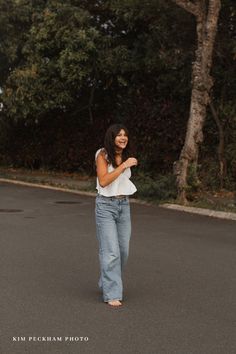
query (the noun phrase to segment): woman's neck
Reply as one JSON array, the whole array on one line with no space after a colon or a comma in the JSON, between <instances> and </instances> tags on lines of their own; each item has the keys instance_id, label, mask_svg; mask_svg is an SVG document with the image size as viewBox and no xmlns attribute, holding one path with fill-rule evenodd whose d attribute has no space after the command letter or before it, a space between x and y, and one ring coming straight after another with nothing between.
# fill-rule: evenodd
<instances>
[{"instance_id":1,"label":"woman's neck","mask_svg":"<svg viewBox=\"0 0 236 354\"><path fill-rule=\"evenodd\" d=\"M122 151L122 149L120 150L116 150L115 153L116 156L122 156L123 149Z\"/></svg>"}]
</instances>

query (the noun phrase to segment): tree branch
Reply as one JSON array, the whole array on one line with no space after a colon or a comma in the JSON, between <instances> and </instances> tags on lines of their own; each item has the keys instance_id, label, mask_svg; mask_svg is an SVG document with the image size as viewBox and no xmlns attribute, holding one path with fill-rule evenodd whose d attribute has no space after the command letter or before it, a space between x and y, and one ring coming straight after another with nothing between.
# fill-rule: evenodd
<instances>
[{"instance_id":1,"label":"tree branch","mask_svg":"<svg viewBox=\"0 0 236 354\"><path fill-rule=\"evenodd\" d=\"M171 0L174 2L179 6L186 10L188 12L196 16L197 16L198 11L196 10L198 9L196 5L190 1L188 0Z\"/></svg>"}]
</instances>

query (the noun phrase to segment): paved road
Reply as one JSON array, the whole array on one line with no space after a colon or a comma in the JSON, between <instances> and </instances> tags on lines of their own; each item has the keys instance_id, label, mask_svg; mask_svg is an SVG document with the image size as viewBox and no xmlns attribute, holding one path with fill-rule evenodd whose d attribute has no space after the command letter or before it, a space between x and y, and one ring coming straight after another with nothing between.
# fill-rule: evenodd
<instances>
[{"instance_id":1,"label":"paved road","mask_svg":"<svg viewBox=\"0 0 236 354\"><path fill-rule=\"evenodd\" d=\"M0 192L1 312L0 317L1 339L0 350L2 354L48 354L174 354L236 354L236 222L209 218L167 210L156 207L132 204L133 228L130 258L125 276L125 299L123 309L112 309L103 303L97 289L98 269L97 244L95 235L94 214L94 198L86 197L54 191L4 184L0 184Z\"/></svg>"}]
</instances>

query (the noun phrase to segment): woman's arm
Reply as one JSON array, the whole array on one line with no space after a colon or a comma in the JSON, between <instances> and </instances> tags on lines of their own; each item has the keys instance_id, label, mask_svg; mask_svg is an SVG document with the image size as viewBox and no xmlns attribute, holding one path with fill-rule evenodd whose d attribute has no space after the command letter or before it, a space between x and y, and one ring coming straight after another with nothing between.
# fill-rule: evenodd
<instances>
[{"instance_id":1,"label":"woman's arm","mask_svg":"<svg viewBox=\"0 0 236 354\"><path fill-rule=\"evenodd\" d=\"M97 167L97 174L100 186L105 187L114 181L126 168L131 167L135 165L137 165L137 160L134 158L129 158L124 162L122 163L116 168L112 172L108 172L108 163L105 158L104 153L99 153L96 161Z\"/></svg>"}]
</instances>

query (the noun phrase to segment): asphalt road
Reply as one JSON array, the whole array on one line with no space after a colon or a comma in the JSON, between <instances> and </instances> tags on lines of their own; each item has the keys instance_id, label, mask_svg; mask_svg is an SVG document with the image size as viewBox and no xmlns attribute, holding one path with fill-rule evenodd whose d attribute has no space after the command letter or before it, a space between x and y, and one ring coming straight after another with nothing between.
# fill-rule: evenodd
<instances>
[{"instance_id":1,"label":"asphalt road","mask_svg":"<svg viewBox=\"0 0 236 354\"><path fill-rule=\"evenodd\" d=\"M236 354L236 222L183 213L145 205L131 204L133 229L129 262L125 274L125 292L124 307L117 309L112 309L102 302L97 286L99 271L94 219L94 198L54 191L4 184L0 184L0 258L1 294L0 323L1 337L0 350L1 354L48 354L177 354Z\"/></svg>"}]
</instances>

